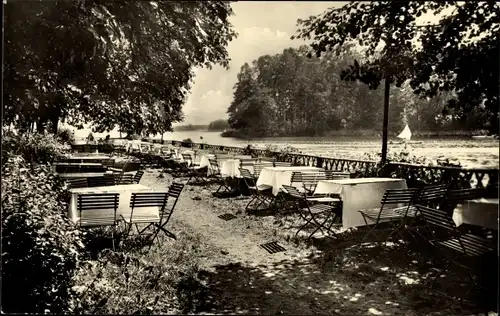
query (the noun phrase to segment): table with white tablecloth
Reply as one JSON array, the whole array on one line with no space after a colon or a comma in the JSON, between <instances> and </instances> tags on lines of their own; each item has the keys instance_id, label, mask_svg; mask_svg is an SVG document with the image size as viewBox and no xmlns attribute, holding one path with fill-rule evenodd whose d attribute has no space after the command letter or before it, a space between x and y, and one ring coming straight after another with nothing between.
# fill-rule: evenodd
<instances>
[{"instance_id":1,"label":"table with white tablecloth","mask_svg":"<svg viewBox=\"0 0 500 316\"><path fill-rule=\"evenodd\" d=\"M261 172L257 181L257 186L262 185L269 185L273 187L272 191L273 195L277 195L282 187L282 185L290 185L291 181L291 176L293 172L304 172L323 171L324 169L316 167L304 166L282 166L278 167L264 167Z\"/></svg>"},{"instance_id":2,"label":"table with white tablecloth","mask_svg":"<svg viewBox=\"0 0 500 316\"><path fill-rule=\"evenodd\" d=\"M498 214L499 198L481 198L480 199L468 200L463 203L458 205L454 210L453 219L457 226L459 226L464 223L491 229L498 230Z\"/></svg>"},{"instance_id":3,"label":"table with white tablecloth","mask_svg":"<svg viewBox=\"0 0 500 316\"><path fill-rule=\"evenodd\" d=\"M68 216L74 224L78 223L79 218L79 214L77 206L79 194L90 194L113 193L119 193L119 205L117 211L117 219L119 219L121 214L126 215L130 215L130 201L132 193L147 192L154 192L152 188L139 184L130 184L126 185L121 185L97 187L81 188L70 189L71 197L68 213ZM151 212L159 212L158 208L151 208ZM91 214L89 210L87 214Z\"/></svg>"},{"instance_id":4,"label":"table with white tablecloth","mask_svg":"<svg viewBox=\"0 0 500 316\"><path fill-rule=\"evenodd\" d=\"M332 194L339 195L343 201L342 214L343 227L348 228L366 225L359 210L377 208L381 208L381 200L387 189L407 189L406 180L393 178L356 178L354 179L322 180L319 181L314 193L317 194Z\"/></svg>"}]
</instances>

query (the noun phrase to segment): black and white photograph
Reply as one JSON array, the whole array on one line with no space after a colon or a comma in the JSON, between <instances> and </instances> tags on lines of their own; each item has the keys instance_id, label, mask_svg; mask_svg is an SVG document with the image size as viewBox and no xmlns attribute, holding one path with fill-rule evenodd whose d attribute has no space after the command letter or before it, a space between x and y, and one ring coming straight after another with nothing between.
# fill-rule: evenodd
<instances>
[{"instance_id":1,"label":"black and white photograph","mask_svg":"<svg viewBox=\"0 0 500 316\"><path fill-rule=\"evenodd\" d=\"M500 106L500 3L496 1L342 1L89 0L2 0L1 277L0 309L4 314L171 315L292 315L499 316L499 228Z\"/></svg>"}]
</instances>

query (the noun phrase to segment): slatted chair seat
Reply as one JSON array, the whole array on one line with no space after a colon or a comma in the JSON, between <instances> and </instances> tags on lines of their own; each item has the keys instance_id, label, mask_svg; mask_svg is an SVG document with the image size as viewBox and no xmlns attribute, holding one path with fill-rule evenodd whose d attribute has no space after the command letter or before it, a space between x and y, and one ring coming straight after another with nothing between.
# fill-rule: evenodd
<instances>
[{"instance_id":1,"label":"slatted chair seat","mask_svg":"<svg viewBox=\"0 0 500 316\"><path fill-rule=\"evenodd\" d=\"M397 211L397 209L384 209L381 213L380 208L375 208L371 209L367 209L358 211L361 212L365 216L373 220L374 221L376 221L379 216L382 219L399 219L403 217L404 215ZM398 208L402 210L400 211L405 211L407 207L401 207L403 208Z\"/></svg>"},{"instance_id":2,"label":"slatted chair seat","mask_svg":"<svg viewBox=\"0 0 500 316\"><path fill-rule=\"evenodd\" d=\"M102 216L90 218L81 218L79 221L79 225L83 227L100 226L109 226L114 225L115 221L115 217L111 215L107 216Z\"/></svg>"},{"instance_id":3,"label":"slatted chair seat","mask_svg":"<svg viewBox=\"0 0 500 316\"><path fill-rule=\"evenodd\" d=\"M256 186L248 186L249 189L254 190L264 191L267 190L271 190L273 187L269 185L263 184L262 185Z\"/></svg>"},{"instance_id":4,"label":"slatted chair seat","mask_svg":"<svg viewBox=\"0 0 500 316\"><path fill-rule=\"evenodd\" d=\"M442 241L437 242L440 246L446 247L458 252L462 252L468 256L480 256L488 253L494 251L493 247L491 247L491 242L484 239L478 236L471 234L462 235L458 238Z\"/></svg>"},{"instance_id":5,"label":"slatted chair seat","mask_svg":"<svg viewBox=\"0 0 500 316\"><path fill-rule=\"evenodd\" d=\"M323 203L328 203L326 204L340 202L341 200L340 198L324 196L320 196L316 197L315 196L311 197L307 197L307 200L312 202Z\"/></svg>"},{"instance_id":6,"label":"slatted chair seat","mask_svg":"<svg viewBox=\"0 0 500 316\"><path fill-rule=\"evenodd\" d=\"M314 204L308 207L311 212L315 214L328 211L332 209L332 207L328 205L324 204L317 203L319 204Z\"/></svg>"},{"instance_id":7,"label":"slatted chair seat","mask_svg":"<svg viewBox=\"0 0 500 316\"><path fill-rule=\"evenodd\" d=\"M133 218L127 217L123 217L123 221L127 223L147 223L158 222L160 221L160 217L159 214L143 214L139 215L134 215Z\"/></svg>"}]
</instances>

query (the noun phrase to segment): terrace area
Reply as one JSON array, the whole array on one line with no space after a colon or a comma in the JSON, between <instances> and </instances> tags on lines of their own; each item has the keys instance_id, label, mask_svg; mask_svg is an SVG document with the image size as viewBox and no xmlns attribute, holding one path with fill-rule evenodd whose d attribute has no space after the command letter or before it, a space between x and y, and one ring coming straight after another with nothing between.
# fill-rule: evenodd
<instances>
[{"instance_id":1,"label":"terrace area","mask_svg":"<svg viewBox=\"0 0 500 316\"><path fill-rule=\"evenodd\" d=\"M475 315L496 309L498 205L493 175L488 182L475 181L475 188L452 180L436 185L421 183L419 187L409 178L368 174L367 162L349 161L325 168L306 166L296 158L294 163L284 162L286 157L257 157L229 148L207 148L194 144L187 148L178 145L123 142L113 146L113 151L104 158L95 153L72 153L56 166L58 173L68 181L71 194L69 217L84 231L85 222L95 220L96 214L83 215L80 195L117 194L118 202L113 220L102 228L91 228L93 257L108 269L129 270L127 260L116 260L117 256L148 260L147 268L133 270L136 278L146 280L162 268L161 260L169 260L173 251L176 259L169 263L184 272L187 265L190 277L177 286L177 312L200 314L272 314ZM168 193L167 204L145 205L148 211L133 216L133 195L141 192ZM162 285L157 284L143 293L144 299L131 307L155 313L171 313L174 307L145 301L160 294L154 289ZM413 210L413 215L399 213L388 221L379 221L376 216L395 206ZM106 293L97 286L99 275L80 276L88 292ZM468 247L447 247L445 241L454 238ZM375 217L363 216L360 211L369 208L374 211ZM121 296L115 294L105 300L109 306ZM105 170L95 169L98 159ZM293 196L293 187L300 191L299 196ZM403 197L408 193L413 194L411 199ZM323 218L333 220L324 225ZM75 145L73 150L86 150ZM249 177L242 169L251 170ZM303 201L319 199L311 204ZM426 227L433 233L424 234ZM428 179L441 181L432 175ZM403 165L398 168L417 168Z\"/></svg>"}]
</instances>

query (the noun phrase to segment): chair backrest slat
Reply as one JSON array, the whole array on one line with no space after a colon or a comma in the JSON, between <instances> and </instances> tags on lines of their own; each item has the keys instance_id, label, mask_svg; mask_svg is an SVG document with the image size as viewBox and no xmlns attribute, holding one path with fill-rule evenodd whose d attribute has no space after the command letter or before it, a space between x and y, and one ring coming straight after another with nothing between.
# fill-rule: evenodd
<instances>
[{"instance_id":1,"label":"chair backrest slat","mask_svg":"<svg viewBox=\"0 0 500 316\"><path fill-rule=\"evenodd\" d=\"M406 204L415 203L419 190L415 188L410 188L408 189L387 189L383 196L382 201L381 200L382 205L387 204Z\"/></svg>"},{"instance_id":2,"label":"chair backrest slat","mask_svg":"<svg viewBox=\"0 0 500 316\"><path fill-rule=\"evenodd\" d=\"M421 188L419 194L418 199L418 203L424 205L432 206L436 206L443 201L445 197L448 190L448 184L443 184L441 185L431 185Z\"/></svg>"},{"instance_id":3,"label":"chair backrest slat","mask_svg":"<svg viewBox=\"0 0 500 316\"><path fill-rule=\"evenodd\" d=\"M292 172L290 184L296 183L302 183L303 181L302 177L302 173L300 172L294 171L295 172Z\"/></svg>"},{"instance_id":4,"label":"chair backrest slat","mask_svg":"<svg viewBox=\"0 0 500 316\"><path fill-rule=\"evenodd\" d=\"M254 177L257 178L259 177L264 167L268 167L270 165L268 164L256 163L254 166Z\"/></svg>"},{"instance_id":5,"label":"chair backrest slat","mask_svg":"<svg viewBox=\"0 0 500 316\"><path fill-rule=\"evenodd\" d=\"M144 171L142 170L138 170L134 176L133 178L133 182L135 183L139 183L142 178L143 174L144 176Z\"/></svg>"},{"instance_id":6,"label":"chair backrest slat","mask_svg":"<svg viewBox=\"0 0 500 316\"><path fill-rule=\"evenodd\" d=\"M287 167L292 165L292 163L290 162L283 162L273 161L273 167Z\"/></svg>"},{"instance_id":7,"label":"chair backrest slat","mask_svg":"<svg viewBox=\"0 0 500 316\"><path fill-rule=\"evenodd\" d=\"M334 180L341 179L350 178L350 174L345 172L334 170L325 170L324 172L327 180Z\"/></svg>"},{"instance_id":8,"label":"chair backrest slat","mask_svg":"<svg viewBox=\"0 0 500 316\"><path fill-rule=\"evenodd\" d=\"M68 186L70 189L77 188L81 188L88 187L88 185L87 178L79 178L77 179L72 179L67 181L68 185Z\"/></svg>"}]
</instances>

